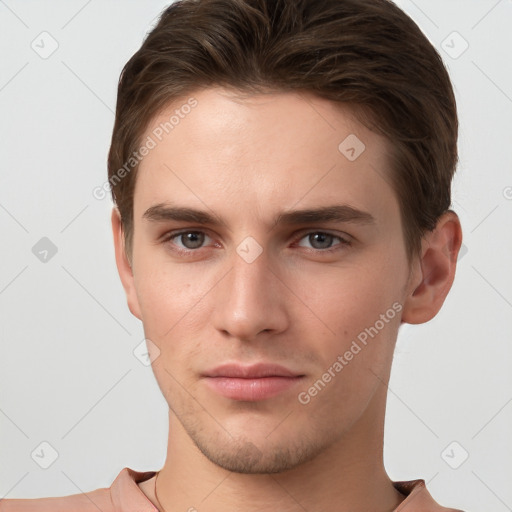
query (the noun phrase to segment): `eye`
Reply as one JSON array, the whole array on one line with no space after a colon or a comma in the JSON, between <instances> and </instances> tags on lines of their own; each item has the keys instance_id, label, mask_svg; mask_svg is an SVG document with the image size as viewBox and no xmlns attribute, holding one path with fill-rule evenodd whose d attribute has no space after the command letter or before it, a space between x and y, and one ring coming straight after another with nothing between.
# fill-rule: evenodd
<instances>
[{"instance_id":1,"label":"eye","mask_svg":"<svg viewBox=\"0 0 512 512\"><path fill-rule=\"evenodd\" d=\"M296 244L298 246L308 248L316 252L330 252L340 250L345 246L350 246L351 242L348 238L344 238L340 236L320 231L312 231L303 235ZM211 239L205 232L197 230L187 230L189 231L174 232L168 233L163 240L165 244L170 244L172 249L178 252L189 253L193 252L204 247L206 242Z\"/></svg>"},{"instance_id":2,"label":"eye","mask_svg":"<svg viewBox=\"0 0 512 512\"><path fill-rule=\"evenodd\" d=\"M311 245L314 250L326 252L339 249L342 246L350 245L350 241L344 238L325 232L317 231L315 232L311 232L302 237L299 242L298 245L303 247L306 246L302 243L300 241L304 240ZM335 240L339 240L339 244L332 245Z\"/></svg>"},{"instance_id":3,"label":"eye","mask_svg":"<svg viewBox=\"0 0 512 512\"><path fill-rule=\"evenodd\" d=\"M166 242L169 242L176 246L180 250L185 251L189 251L201 248L205 240L211 238L203 232L199 231L183 231L178 233L170 233L165 239Z\"/></svg>"}]
</instances>

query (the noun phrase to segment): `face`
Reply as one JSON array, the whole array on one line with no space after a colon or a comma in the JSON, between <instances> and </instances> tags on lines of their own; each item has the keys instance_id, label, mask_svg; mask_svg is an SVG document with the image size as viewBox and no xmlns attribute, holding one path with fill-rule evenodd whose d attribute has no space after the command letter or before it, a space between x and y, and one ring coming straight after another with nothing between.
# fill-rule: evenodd
<instances>
[{"instance_id":1,"label":"face","mask_svg":"<svg viewBox=\"0 0 512 512\"><path fill-rule=\"evenodd\" d=\"M231 471L254 473L283 471L311 459L341 439L363 415L390 367L404 300L410 292L409 271L397 198L388 181L387 140L359 125L349 110L312 96L287 93L238 98L225 89L213 88L194 93L197 104L143 159L138 172L134 196L134 226L131 271L123 277L131 311L142 320L146 337L159 355L151 365L173 416L191 441L211 461ZM177 108L176 104L156 116L143 139L167 121Z\"/></svg>"}]
</instances>

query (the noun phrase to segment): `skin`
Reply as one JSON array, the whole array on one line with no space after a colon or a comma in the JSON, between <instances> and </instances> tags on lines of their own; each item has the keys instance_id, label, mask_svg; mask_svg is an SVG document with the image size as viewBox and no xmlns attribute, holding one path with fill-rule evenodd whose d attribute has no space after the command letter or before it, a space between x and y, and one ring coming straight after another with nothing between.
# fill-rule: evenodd
<instances>
[{"instance_id":1,"label":"skin","mask_svg":"<svg viewBox=\"0 0 512 512\"><path fill-rule=\"evenodd\" d=\"M150 500L167 511L196 509L202 512L269 511L392 511L405 498L393 486L383 466L383 431L387 386L399 324L427 322L437 314L452 284L461 240L460 221L452 211L442 215L435 230L423 238L421 255L408 262L397 198L388 181L387 140L361 125L347 108L307 94L284 93L238 97L231 91L216 87L194 92L198 105L140 163L134 195L133 253L126 255L123 228L116 208L111 213L117 264L131 312L142 321L145 335L160 351L152 365L156 379L169 406L169 432L167 458L155 484L155 477L138 485ZM272 398L254 402L232 400L216 393L206 385L201 373L226 362L254 363L263 361L280 364L305 376L297 385ZM276 216L285 211L342 204L371 214L373 223L328 221L290 225L275 224ZM306 404L299 402L298 393L307 391L367 327L373 326L395 303L402 309ZM143 214L152 206L170 203L216 214L224 224L146 219ZM367 147L355 161L349 161L337 148L349 134L355 134ZM235 249L249 236L256 240L263 252L249 264ZM144 137L174 112L177 102L156 116ZM183 228L200 234L194 239L172 235Z\"/></svg>"}]
</instances>

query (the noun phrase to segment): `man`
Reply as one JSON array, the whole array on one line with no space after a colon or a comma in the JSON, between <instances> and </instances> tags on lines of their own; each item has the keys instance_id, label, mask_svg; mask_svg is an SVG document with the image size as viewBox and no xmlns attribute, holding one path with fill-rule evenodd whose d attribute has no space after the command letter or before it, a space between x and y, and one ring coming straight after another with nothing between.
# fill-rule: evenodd
<instances>
[{"instance_id":1,"label":"man","mask_svg":"<svg viewBox=\"0 0 512 512\"><path fill-rule=\"evenodd\" d=\"M450 210L450 184L457 161L457 113L449 77L440 58L416 25L388 0L185 0L171 5L124 69L119 83L117 111L109 159L109 181L116 204L112 216L117 265L131 312L142 321L155 376L170 409L167 458L161 471L141 473L125 467L110 487L72 496L34 500L2 500L0 511L244 511L447 511L433 500L423 480L392 482L385 472L382 453L387 386L399 325L426 323L438 313L452 284L462 236L458 216Z\"/></svg>"}]
</instances>

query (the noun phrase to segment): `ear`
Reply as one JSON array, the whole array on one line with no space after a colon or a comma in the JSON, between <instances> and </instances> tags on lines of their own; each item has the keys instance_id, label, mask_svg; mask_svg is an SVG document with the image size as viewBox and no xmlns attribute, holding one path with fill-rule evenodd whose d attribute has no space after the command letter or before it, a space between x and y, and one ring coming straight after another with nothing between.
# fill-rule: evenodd
<instances>
[{"instance_id":1,"label":"ear","mask_svg":"<svg viewBox=\"0 0 512 512\"><path fill-rule=\"evenodd\" d=\"M127 256L125 248L125 239L123 227L119 210L115 206L112 211L111 218L114 242L116 262L117 267L120 278L126 294L129 309L134 316L141 320L140 308L134 283L134 278L131 264Z\"/></svg>"},{"instance_id":2,"label":"ear","mask_svg":"<svg viewBox=\"0 0 512 512\"><path fill-rule=\"evenodd\" d=\"M462 243L462 232L459 219L455 212L450 210L441 216L434 230L426 234L422 241L422 250L421 257L415 261L412 267L402 318L402 323L419 324L431 320L439 311L452 285L455 275L458 254Z\"/></svg>"}]
</instances>

